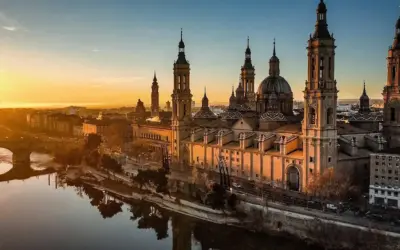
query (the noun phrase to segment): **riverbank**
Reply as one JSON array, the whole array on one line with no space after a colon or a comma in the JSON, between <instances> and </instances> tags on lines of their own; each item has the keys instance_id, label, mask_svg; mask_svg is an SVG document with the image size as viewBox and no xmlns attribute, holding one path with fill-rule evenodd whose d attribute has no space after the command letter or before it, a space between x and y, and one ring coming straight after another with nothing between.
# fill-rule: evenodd
<instances>
[{"instance_id":1,"label":"riverbank","mask_svg":"<svg viewBox=\"0 0 400 250\"><path fill-rule=\"evenodd\" d=\"M374 249L396 249L394 247L399 245L400 235L399 233L387 231L376 227L376 225L364 226L343 222L324 216L310 212L307 214L284 207L264 206L258 204L254 201L242 199L237 206L238 213L229 213L218 210L214 210L204 205L173 196L162 195L152 190L142 190L134 187L129 178L125 178L121 179L119 175L112 175L84 166L81 177L90 174L96 177L92 181L86 178L74 177L74 180L80 180L98 189L116 196L121 197L130 201L144 201L155 204L165 209L201 220L224 225L239 227L252 231L256 231L271 234L282 234L297 238L325 246L330 246L330 249L337 249L341 248L354 249L361 249L365 250L379 242L379 248L371 248ZM238 216L238 214L246 214L246 217Z\"/></svg>"}]
</instances>

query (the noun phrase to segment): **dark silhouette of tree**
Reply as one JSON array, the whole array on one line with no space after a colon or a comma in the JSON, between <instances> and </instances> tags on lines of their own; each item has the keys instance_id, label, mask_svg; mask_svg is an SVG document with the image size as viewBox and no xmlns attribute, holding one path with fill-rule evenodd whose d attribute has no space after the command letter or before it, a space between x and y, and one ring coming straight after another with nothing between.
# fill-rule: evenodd
<instances>
[{"instance_id":1,"label":"dark silhouette of tree","mask_svg":"<svg viewBox=\"0 0 400 250\"><path fill-rule=\"evenodd\" d=\"M236 194L233 194L229 195L227 202L229 206L231 209L235 209L236 208L237 200L238 200Z\"/></svg>"},{"instance_id":2,"label":"dark silhouette of tree","mask_svg":"<svg viewBox=\"0 0 400 250\"><path fill-rule=\"evenodd\" d=\"M100 135L94 134L89 134L86 139L86 141L84 147L85 149L90 151L98 149L98 148L102 142L102 139Z\"/></svg>"},{"instance_id":3,"label":"dark silhouette of tree","mask_svg":"<svg viewBox=\"0 0 400 250\"><path fill-rule=\"evenodd\" d=\"M103 155L101 163L102 163L102 167L110 171L120 173L122 172L122 168L121 164L120 164L114 159L111 156L107 155Z\"/></svg>"},{"instance_id":4,"label":"dark silhouette of tree","mask_svg":"<svg viewBox=\"0 0 400 250\"><path fill-rule=\"evenodd\" d=\"M109 125L105 132L104 136L107 146L113 150L117 151L121 151L124 147L125 143L130 142L131 138L130 134L132 133L131 128L127 121L122 120L118 120Z\"/></svg>"},{"instance_id":5,"label":"dark silhouette of tree","mask_svg":"<svg viewBox=\"0 0 400 250\"><path fill-rule=\"evenodd\" d=\"M165 194L169 194L168 183L168 176L167 178L168 171L162 168L161 168L157 170L150 170L152 169L144 170L138 170L138 174L136 176L132 177L132 181L140 186L141 189L145 184L152 186L156 187L156 192Z\"/></svg>"},{"instance_id":6,"label":"dark silhouette of tree","mask_svg":"<svg viewBox=\"0 0 400 250\"><path fill-rule=\"evenodd\" d=\"M104 219L113 217L115 215L120 212L122 212L122 208L123 202L109 201L106 203L101 203L98 207L98 209Z\"/></svg>"},{"instance_id":7,"label":"dark silhouette of tree","mask_svg":"<svg viewBox=\"0 0 400 250\"><path fill-rule=\"evenodd\" d=\"M89 197L91 201L90 202L92 206L96 206L96 207L100 205L104 198L104 196L103 192L99 190L88 185L83 185L83 192Z\"/></svg>"},{"instance_id":8,"label":"dark silhouette of tree","mask_svg":"<svg viewBox=\"0 0 400 250\"><path fill-rule=\"evenodd\" d=\"M167 211L159 209L158 207L147 204L136 204L131 206L130 211L132 212L132 216L129 218L133 221L137 221L139 229L153 229L157 235L157 239L160 240L168 237L168 226L169 216Z\"/></svg>"},{"instance_id":9,"label":"dark silhouette of tree","mask_svg":"<svg viewBox=\"0 0 400 250\"><path fill-rule=\"evenodd\" d=\"M206 200L206 204L210 204L213 209L222 209L225 207L226 199L227 197L225 188L221 185L217 183L214 183L212 187L212 191L207 194Z\"/></svg>"}]
</instances>

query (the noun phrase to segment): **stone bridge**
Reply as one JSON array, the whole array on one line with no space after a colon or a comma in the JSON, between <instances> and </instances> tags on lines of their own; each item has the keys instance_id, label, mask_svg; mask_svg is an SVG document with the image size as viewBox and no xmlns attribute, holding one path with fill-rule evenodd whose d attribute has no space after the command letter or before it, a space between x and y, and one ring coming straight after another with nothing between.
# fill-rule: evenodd
<instances>
[{"instance_id":1,"label":"stone bridge","mask_svg":"<svg viewBox=\"0 0 400 250\"><path fill-rule=\"evenodd\" d=\"M0 148L9 149L12 153L12 160L13 166L20 165L26 165L26 164L30 165L30 156L34 148L35 144L39 143L40 141L30 138L21 137L19 138L15 138L3 137L5 138L0 138Z\"/></svg>"},{"instance_id":2,"label":"stone bridge","mask_svg":"<svg viewBox=\"0 0 400 250\"><path fill-rule=\"evenodd\" d=\"M37 138L25 137L14 137L10 138L8 137L0 138L0 148L4 148L10 150L12 153L12 163L13 167L7 172L1 175L0 176L0 182L10 181L15 180L23 180L32 177L47 174L54 172L53 169L37 170L31 169L31 162L30 157L32 152L39 147L43 144L43 141Z\"/></svg>"},{"instance_id":3,"label":"stone bridge","mask_svg":"<svg viewBox=\"0 0 400 250\"><path fill-rule=\"evenodd\" d=\"M5 173L0 175L0 183L2 182L6 182L16 180L24 180L32 177L44 175L56 172L53 168L49 168L42 170L35 170L31 168L30 163L22 165L22 164L17 165L13 165L13 167L9 171Z\"/></svg>"}]
</instances>

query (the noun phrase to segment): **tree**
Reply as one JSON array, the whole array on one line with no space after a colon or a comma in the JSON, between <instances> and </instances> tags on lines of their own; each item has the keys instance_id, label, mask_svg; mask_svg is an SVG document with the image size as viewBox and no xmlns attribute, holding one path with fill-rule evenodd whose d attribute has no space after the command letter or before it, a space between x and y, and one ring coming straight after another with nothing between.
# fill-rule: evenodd
<instances>
[{"instance_id":1,"label":"tree","mask_svg":"<svg viewBox=\"0 0 400 250\"><path fill-rule=\"evenodd\" d=\"M98 148L102 142L102 139L100 135L96 134L89 134L86 139L86 141L84 147L87 150L92 151L98 149Z\"/></svg>"},{"instance_id":2,"label":"tree","mask_svg":"<svg viewBox=\"0 0 400 250\"><path fill-rule=\"evenodd\" d=\"M214 183L212 187L212 191L208 193L205 200L206 200L206 204L210 204L213 209L222 209L225 207L226 197L226 192L225 188L221 185L217 183Z\"/></svg>"},{"instance_id":3,"label":"tree","mask_svg":"<svg viewBox=\"0 0 400 250\"><path fill-rule=\"evenodd\" d=\"M121 202L117 202L113 200L106 203L101 203L98 207L98 209L104 219L113 217L115 215L118 213L122 212L122 207L123 203Z\"/></svg>"},{"instance_id":4,"label":"tree","mask_svg":"<svg viewBox=\"0 0 400 250\"><path fill-rule=\"evenodd\" d=\"M149 144L146 142L142 140L137 140L132 143L131 148L130 155L134 157L138 157L140 155L144 153L148 153L149 151Z\"/></svg>"},{"instance_id":5,"label":"tree","mask_svg":"<svg viewBox=\"0 0 400 250\"><path fill-rule=\"evenodd\" d=\"M121 164L120 164L114 159L111 156L107 155L103 155L102 160L101 158L102 165L104 168L108 170L113 172L120 173L122 172L122 168Z\"/></svg>"},{"instance_id":6,"label":"tree","mask_svg":"<svg viewBox=\"0 0 400 250\"><path fill-rule=\"evenodd\" d=\"M318 197L326 199L335 200L340 200L348 197L350 193L356 191L354 186L351 185L351 180L350 175L346 174L341 174L332 168L329 168L324 170L321 174L317 174L313 175L311 180L307 187L307 192L312 195Z\"/></svg>"},{"instance_id":7,"label":"tree","mask_svg":"<svg viewBox=\"0 0 400 250\"><path fill-rule=\"evenodd\" d=\"M130 128L129 124L125 121L117 121L109 125L105 132L104 136L106 141L107 146L111 149L117 151L123 151L125 147L124 148L125 144L129 141L130 135L129 137Z\"/></svg>"},{"instance_id":8,"label":"tree","mask_svg":"<svg viewBox=\"0 0 400 250\"><path fill-rule=\"evenodd\" d=\"M133 182L134 182L140 185L140 188L147 184L148 185L154 186L156 190L156 192L165 194L169 194L168 182L168 178L167 176L168 172L164 169L161 168L157 170L146 169L148 170L138 170L138 174L136 176L132 177Z\"/></svg>"}]
</instances>

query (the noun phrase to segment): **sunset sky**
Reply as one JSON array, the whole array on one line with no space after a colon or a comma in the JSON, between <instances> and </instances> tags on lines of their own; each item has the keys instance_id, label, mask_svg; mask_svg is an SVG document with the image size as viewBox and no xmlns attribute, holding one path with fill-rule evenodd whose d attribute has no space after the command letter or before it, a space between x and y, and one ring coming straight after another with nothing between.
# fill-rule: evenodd
<instances>
[{"instance_id":1,"label":"sunset sky","mask_svg":"<svg viewBox=\"0 0 400 250\"><path fill-rule=\"evenodd\" d=\"M46 104L111 105L134 106L140 97L149 106L151 82L156 69L160 86L160 102L162 106L170 98L173 78L172 72L173 62L177 57L181 27L183 31L187 57L191 64L191 81L194 100L199 104L206 85L210 103L227 102L233 85L237 85L241 66L243 62L247 36L250 36L253 62L256 69L256 87L268 74L268 61L272 53L272 43L275 36L277 44L277 53L281 63L281 74L290 84L296 100L302 100L307 65L306 46L309 34L313 32L316 18L315 10L319 0L221 0L217 1L201 0L0 0L0 106L33 104L37 106ZM381 98L381 93L386 80L386 62L387 50L394 36L394 25L400 13L399 0L326 0L329 28L336 39L336 75L339 91L339 98L358 98L362 91L362 82L366 81L368 94L372 98Z\"/></svg>"}]
</instances>

